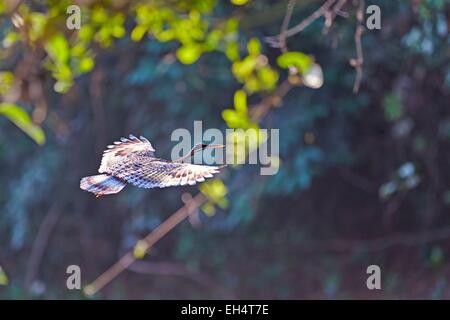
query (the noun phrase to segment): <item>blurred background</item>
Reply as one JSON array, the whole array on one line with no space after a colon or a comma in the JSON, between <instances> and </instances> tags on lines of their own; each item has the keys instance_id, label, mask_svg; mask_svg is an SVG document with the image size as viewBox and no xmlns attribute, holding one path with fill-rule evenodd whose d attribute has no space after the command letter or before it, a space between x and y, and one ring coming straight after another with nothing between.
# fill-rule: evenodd
<instances>
[{"instance_id":1,"label":"blurred background","mask_svg":"<svg viewBox=\"0 0 450 320\"><path fill-rule=\"evenodd\" d=\"M162 0L134 1L52 0L36 1L7 0L0 2L0 299L86 299L83 291L66 289L67 265L80 265L82 286L89 284L127 252L134 252L137 261L93 296L100 299L222 299L279 299L376 298L427 299L450 298L450 109L450 5L446 0L376 1ZM79 178L96 173L105 145L131 133L149 138L160 157L168 158L175 143L170 141L170 133L177 128L193 129L193 120L203 120L203 128L280 128L279 174L261 177L258 165L231 166L217 179L199 186L146 190L128 187L118 194L98 199L79 189ZM200 192L206 196L200 207L159 241L145 256L134 245L185 204L181 201ZM366 268L373 263L381 267L382 290L368 290ZM381 10L381 30L368 30L366 7L375 3ZM71 4L80 6L81 28L77 30L77 8L66 11Z\"/></svg>"}]
</instances>

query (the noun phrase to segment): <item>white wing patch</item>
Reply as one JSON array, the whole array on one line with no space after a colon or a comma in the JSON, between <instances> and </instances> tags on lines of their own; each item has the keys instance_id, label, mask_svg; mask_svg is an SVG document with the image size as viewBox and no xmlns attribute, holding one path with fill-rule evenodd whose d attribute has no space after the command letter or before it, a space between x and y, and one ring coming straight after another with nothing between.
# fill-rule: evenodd
<instances>
[{"instance_id":1,"label":"white wing patch","mask_svg":"<svg viewBox=\"0 0 450 320\"><path fill-rule=\"evenodd\" d=\"M112 145L107 146L107 148L104 152L99 170L98 169L99 173L103 173L108 172L108 169L121 162L124 158L133 153L138 152L147 152L151 156L153 156L154 149L149 140L142 136L138 138L130 134L128 139L126 138L120 138L121 141L117 141Z\"/></svg>"}]
</instances>

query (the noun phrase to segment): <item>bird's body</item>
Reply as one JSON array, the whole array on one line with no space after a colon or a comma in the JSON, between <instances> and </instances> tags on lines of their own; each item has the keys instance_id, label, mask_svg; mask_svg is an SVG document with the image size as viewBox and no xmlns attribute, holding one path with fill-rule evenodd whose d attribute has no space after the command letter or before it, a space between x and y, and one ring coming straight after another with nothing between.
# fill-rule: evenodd
<instances>
[{"instance_id":1,"label":"bird's body","mask_svg":"<svg viewBox=\"0 0 450 320\"><path fill-rule=\"evenodd\" d=\"M99 171L99 175L82 178L80 182L80 188L87 191L94 193L97 197L102 195L118 193L129 183L141 188L160 188L172 186L193 185L213 176L213 174L218 173L219 167L168 161L154 157L154 150L150 142L144 137L137 138L131 134L128 139L124 138L110 146L104 152ZM193 149L191 153L197 151Z\"/></svg>"}]
</instances>

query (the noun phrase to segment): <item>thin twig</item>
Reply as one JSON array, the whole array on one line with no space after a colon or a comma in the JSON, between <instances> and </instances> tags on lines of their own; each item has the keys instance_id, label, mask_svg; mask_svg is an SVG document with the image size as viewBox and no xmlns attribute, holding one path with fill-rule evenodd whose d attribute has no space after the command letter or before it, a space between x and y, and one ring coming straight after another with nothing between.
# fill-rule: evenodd
<instances>
[{"instance_id":1,"label":"thin twig","mask_svg":"<svg viewBox=\"0 0 450 320\"><path fill-rule=\"evenodd\" d=\"M250 111L251 118L253 121L257 121L273 107L279 105L284 97L294 86L286 79L277 89L274 93L264 99Z\"/></svg>"},{"instance_id":2,"label":"thin twig","mask_svg":"<svg viewBox=\"0 0 450 320\"><path fill-rule=\"evenodd\" d=\"M163 237L203 204L208 199L201 193L199 193L190 200L156 228L143 239L139 242L145 246L145 252L147 252ZM113 280L129 267L136 261L136 257L134 255L133 250L130 250L118 261L96 279L84 288L84 293L89 296L92 296Z\"/></svg>"},{"instance_id":3,"label":"thin twig","mask_svg":"<svg viewBox=\"0 0 450 320\"><path fill-rule=\"evenodd\" d=\"M360 0L356 15L357 17L357 26L354 37L355 41L356 51L356 58L350 60L350 64L354 67L356 71L356 75L354 84L353 89L353 93L358 93L361 84L363 73L363 68L362 68L364 61L363 51L362 46L361 38L364 31L363 21L364 17L364 12L365 2L364 0Z\"/></svg>"},{"instance_id":4,"label":"thin twig","mask_svg":"<svg viewBox=\"0 0 450 320\"><path fill-rule=\"evenodd\" d=\"M324 4L301 22L292 28L289 29L284 33L286 38L290 37L302 31L316 20L321 17L325 15L325 14L335 2L337 0L327 0ZM280 35L272 37L267 37L266 40L269 43L274 47L280 47L279 39Z\"/></svg>"},{"instance_id":5,"label":"thin twig","mask_svg":"<svg viewBox=\"0 0 450 320\"><path fill-rule=\"evenodd\" d=\"M279 42L280 48L283 53L289 51L287 50L286 41L286 32L288 28L290 20L292 16L293 10L295 6L296 0L290 0L287 6L286 13L284 18L282 24L279 36Z\"/></svg>"},{"instance_id":6,"label":"thin twig","mask_svg":"<svg viewBox=\"0 0 450 320\"><path fill-rule=\"evenodd\" d=\"M348 0L339 0L334 7L329 9L325 11L324 15L325 19L325 23L323 31L324 34L327 34L331 28L335 19L337 15L341 14L341 10L343 6L347 3Z\"/></svg>"}]
</instances>

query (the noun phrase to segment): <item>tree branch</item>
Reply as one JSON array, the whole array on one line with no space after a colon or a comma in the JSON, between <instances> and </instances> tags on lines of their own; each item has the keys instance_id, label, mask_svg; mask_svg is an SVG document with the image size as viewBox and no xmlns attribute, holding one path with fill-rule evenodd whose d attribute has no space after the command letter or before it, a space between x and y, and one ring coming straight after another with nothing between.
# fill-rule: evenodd
<instances>
[{"instance_id":1,"label":"tree branch","mask_svg":"<svg viewBox=\"0 0 450 320\"><path fill-rule=\"evenodd\" d=\"M354 37L355 41L356 53L356 58L350 60L350 64L355 68L356 72L355 83L354 81L353 91L355 94L359 92L360 85L362 80L363 72L363 67L364 59L361 39L364 31L363 21L364 17L364 13L365 1L363 0L359 0L359 4L356 15L357 17L357 25Z\"/></svg>"},{"instance_id":2,"label":"tree branch","mask_svg":"<svg viewBox=\"0 0 450 320\"><path fill-rule=\"evenodd\" d=\"M286 38L290 37L302 31L316 20L321 17L325 15L325 14L335 2L337 0L327 0L320 8L315 11L309 16L303 20L298 24L292 28L286 30L284 37ZM276 36L268 37L267 36L266 41L274 47L280 47L279 39L280 35Z\"/></svg>"},{"instance_id":3,"label":"tree branch","mask_svg":"<svg viewBox=\"0 0 450 320\"><path fill-rule=\"evenodd\" d=\"M163 237L191 214L197 210L208 199L202 193L198 193L196 196L187 201L184 206L179 209L144 238L138 242L145 246L145 252L147 252ZM96 279L84 288L84 293L89 296L92 296L108 284L134 263L136 260L132 249L118 261Z\"/></svg>"},{"instance_id":4,"label":"tree branch","mask_svg":"<svg viewBox=\"0 0 450 320\"><path fill-rule=\"evenodd\" d=\"M286 34L293 11L294 8L296 3L296 0L290 0L287 6L285 17L284 17L279 36L279 44L280 48L283 53L289 51L287 50L286 41Z\"/></svg>"}]
</instances>

